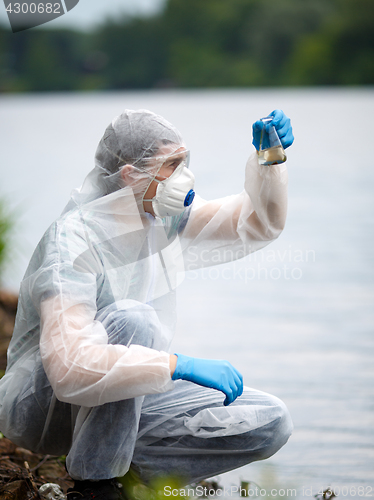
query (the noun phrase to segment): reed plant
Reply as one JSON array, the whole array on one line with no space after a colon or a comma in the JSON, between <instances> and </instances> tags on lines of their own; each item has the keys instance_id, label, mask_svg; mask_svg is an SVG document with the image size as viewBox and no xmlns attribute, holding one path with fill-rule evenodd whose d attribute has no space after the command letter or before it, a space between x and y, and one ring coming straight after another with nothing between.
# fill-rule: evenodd
<instances>
[{"instance_id":1,"label":"reed plant","mask_svg":"<svg viewBox=\"0 0 374 500\"><path fill-rule=\"evenodd\" d=\"M5 266L10 255L10 244L11 236L14 226L14 219L10 210L8 207L5 199L0 199L0 285Z\"/></svg>"}]
</instances>

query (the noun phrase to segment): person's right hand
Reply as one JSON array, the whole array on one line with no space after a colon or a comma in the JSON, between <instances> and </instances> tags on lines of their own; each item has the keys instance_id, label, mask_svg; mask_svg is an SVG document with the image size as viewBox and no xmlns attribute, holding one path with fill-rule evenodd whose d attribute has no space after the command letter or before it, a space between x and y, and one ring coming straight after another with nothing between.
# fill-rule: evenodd
<instances>
[{"instance_id":1,"label":"person's right hand","mask_svg":"<svg viewBox=\"0 0 374 500\"><path fill-rule=\"evenodd\" d=\"M228 405L233 402L236 398L242 394L243 390L243 377L228 361L220 360L212 360L196 358L178 354L177 364L172 379L175 380L180 379L187 380L202 386L216 389L221 391L227 396L223 405Z\"/></svg>"},{"instance_id":2,"label":"person's right hand","mask_svg":"<svg viewBox=\"0 0 374 500\"><path fill-rule=\"evenodd\" d=\"M281 110L276 109L269 114L267 118L272 118L272 120L266 124L266 126L273 125L277 132L280 140L284 149L288 148L293 144L294 140L293 132L290 119L286 116L284 112ZM259 146L261 134L262 129L264 128L264 124L261 120L257 120L253 125L252 130L253 138L252 142L258 152Z\"/></svg>"}]
</instances>

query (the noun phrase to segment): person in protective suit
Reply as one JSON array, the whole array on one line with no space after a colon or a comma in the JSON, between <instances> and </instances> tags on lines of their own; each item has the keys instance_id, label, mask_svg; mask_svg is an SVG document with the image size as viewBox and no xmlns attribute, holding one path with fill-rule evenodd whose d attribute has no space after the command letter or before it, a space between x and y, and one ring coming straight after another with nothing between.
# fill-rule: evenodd
<instances>
[{"instance_id":1,"label":"person in protective suit","mask_svg":"<svg viewBox=\"0 0 374 500\"><path fill-rule=\"evenodd\" d=\"M285 444L292 430L292 423L284 403L274 396L244 386L241 374L227 361L198 359L168 352L175 327L175 291L186 271L226 262L262 248L278 237L284 227L287 207L287 173L285 165L260 166L256 152L251 155L246 166L244 190L240 194L207 202L194 194L194 176L188 167L189 153L178 131L162 117L145 110L127 111L111 121L100 142L95 157L95 166L79 189L74 190L64 212L48 229L34 252L20 288L19 303L14 333L9 347L7 371L0 383L0 430L15 443L38 453L66 456L67 470L76 483L67 495L70 500L92 498L109 500L123 498L114 478L126 475L130 467L146 484L158 476L176 473L190 483L269 457ZM293 138L290 120L277 109L270 116L284 147L291 145ZM257 149L262 123L257 121L253 126L254 144Z\"/></svg>"}]
</instances>

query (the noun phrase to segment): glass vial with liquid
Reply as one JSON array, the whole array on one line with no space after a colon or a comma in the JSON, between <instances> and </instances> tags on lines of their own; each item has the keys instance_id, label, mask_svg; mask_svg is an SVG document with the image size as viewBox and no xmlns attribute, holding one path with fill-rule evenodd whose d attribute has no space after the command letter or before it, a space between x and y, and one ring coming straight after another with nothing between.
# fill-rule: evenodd
<instances>
[{"instance_id":1,"label":"glass vial with liquid","mask_svg":"<svg viewBox=\"0 0 374 500\"><path fill-rule=\"evenodd\" d=\"M273 118L271 117L268 117L260 119L263 123L263 127L261 132L259 148L258 153L258 160L261 165L273 165L280 164L286 161L287 157L284 150L276 130L275 127L269 124Z\"/></svg>"}]
</instances>

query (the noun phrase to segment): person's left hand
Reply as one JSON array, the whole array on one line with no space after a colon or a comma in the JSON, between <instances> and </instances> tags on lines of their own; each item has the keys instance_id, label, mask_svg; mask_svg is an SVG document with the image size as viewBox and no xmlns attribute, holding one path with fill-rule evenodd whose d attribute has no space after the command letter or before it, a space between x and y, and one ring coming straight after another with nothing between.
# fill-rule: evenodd
<instances>
[{"instance_id":1,"label":"person's left hand","mask_svg":"<svg viewBox=\"0 0 374 500\"><path fill-rule=\"evenodd\" d=\"M226 396L224 403L225 407L230 404L243 393L243 377L228 361L196 358L180 354L176 354L177 360L174 372L172 376L172 380L176 380L180 379L189 381L202 386L215 389L223 392Z\"/></svg>"},{"instance_id":2,"label":"person's left hand","mask_svg":"<svg viewBox=\"0 0 374 500\"><path fill-rule=\"evenodd\" d=\"M279 137L283 147L285 149L292 145L294 138L291 124L290 119L286 116L282 110L274 110L267 116L273 117L272 121L265 125L273 125L277 131ZM260 119L253 124L253 140L252 142L256 149L259 150L259 146L261 131L264 126L263 122Z\"/></svg>"}]
</instances>

